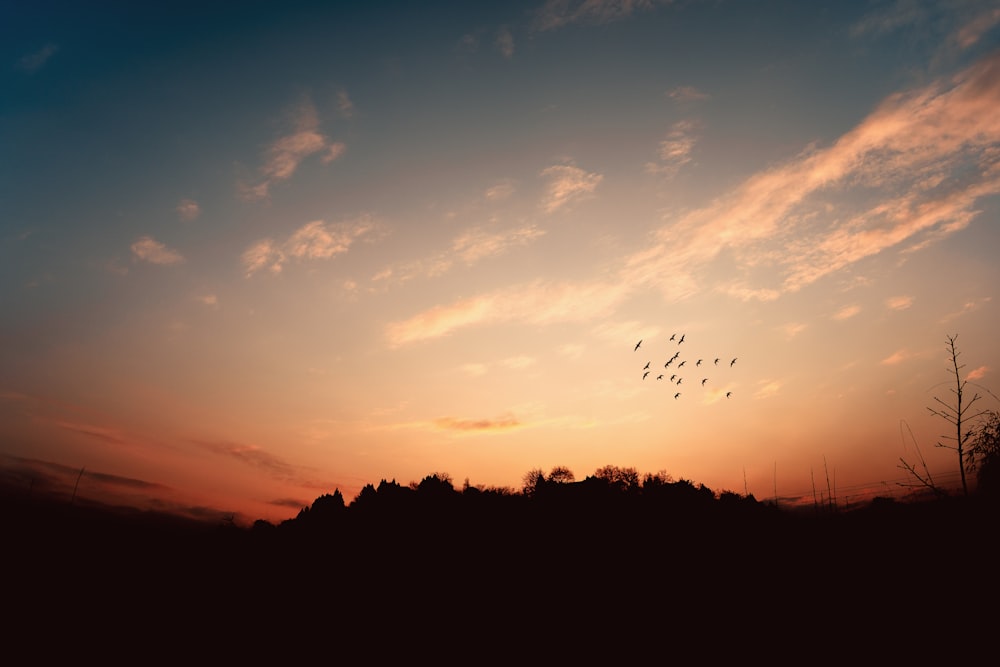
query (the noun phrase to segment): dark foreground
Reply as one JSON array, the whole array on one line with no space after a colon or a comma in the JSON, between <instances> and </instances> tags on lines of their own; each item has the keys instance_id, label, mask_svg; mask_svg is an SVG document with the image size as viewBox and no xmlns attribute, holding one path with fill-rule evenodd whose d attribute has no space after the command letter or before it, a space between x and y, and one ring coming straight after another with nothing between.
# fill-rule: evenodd
<instances>
[{"instance_id":1,"label":"dark foreground","mask_svg":"<svg viewBox=\"0 0 1000 667\"><path fill-rule=\"evenodd\" d=\"M345 516L318 524L248 529L191 523L166 517L112 514L61 503L6 502L3 509L4 643L15 664L63 662L133 664L346 663L407 661L488 664L675 662L683 657L711 664L764 661L777 664L962 663L968 651L994 658L999 619L998 507L971 499L910 504L890 503L838 514L796 514L767 509L692 514L637 511L627 506L525 506L516 511L430 511L354 519Z\"/></svg>"}]
</instances>

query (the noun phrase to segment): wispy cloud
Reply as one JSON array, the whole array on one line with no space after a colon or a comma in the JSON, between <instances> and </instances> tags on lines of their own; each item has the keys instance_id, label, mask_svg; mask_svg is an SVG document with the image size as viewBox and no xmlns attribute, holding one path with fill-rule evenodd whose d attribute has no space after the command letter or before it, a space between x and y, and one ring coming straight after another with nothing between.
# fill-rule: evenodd
<instances>
[{"instance_id":1,"label":"wispy cloud","mask_svg":"<svg viewBox=\"0 0 1000 667\"><path fill-rule=\"evenodd\" d=\"M1000 7L984 7L982 11L962 25L955 33L954 40L960 49L967 49L978 43L983 36L995 28L1000 22Z\"/></svg>"},{"instance_id":2,"label":"wispy cloud","mask_svg":"<svg viewBox=\"0 0 1000 667\"><path fill-rule=\"evenodd\" d=\"M228 457L241 463L262 470L279 479L290 479L296 476L294 467L282 459L257 446L228 441L216 441L192 440L193 444L218 455Z\"/></svg>"},{"instance_id":3,"label":"wispy cloud","mask_svg":"<svg viewBox=\"0 0 1000 667\"><path fill-rule=\"evenodd\" d=\"M353 102L348 93L345 89L342 88L337 91L337 109L344 118L349 118L353 117L355 109Z\"/></svg>"},{"instance_id":4,"label":"wispy cloud","mask_svg":"<svg viewBox=\"0 0 1000 667\"><path fill-rule=\"evenodd\" d=\"M928 15L927 7L912 0L895 0L897 1L868 14L852 26L851 31L852 36L860 36L868 34L881 34L894 31L904 26L916 24L925 21Z\"/></svg>"},{"instance_id":5,"label":"wispy cloud","mask_svg":"<svg viewBox=\"0 0 1000 667\"><path fill-rule=\"evenodd\" d=\"M672 177L686 164L692 160L691 155L698 138L696 133L700 126L698 122L690 120L684 120L676 123L672 126L667 135L659 144L658 152L659 162L651 162L646 165L646 172Z\"/></svg>"},{"instance_id":6,"label":"wispy cloud","mask_svg":"<svg viewBox=\"0 0 1000 667\"><path fill-rule=\"evenodd\" d=\"M912 353L905 349L901 349L894 352L887 357L884 358L879 362L883 365L896 365L914 356Z\"/></svg>"},{"instance_id":7,"label":"wispy cloud","mask_svg":"<svg viewBox=\"0 0 1000 667\"><path fill-rule=\"evenodd\" d=\"M966 377L967 380L980 380L986 376L990 369L989 367L984 365L976 368L969 372Z\"/></svg>"},{"instance_id":8,"label":"wispy cloud","mask_svg":"<svg viewBox=\"0 0 1000 667\"><path fill-rule=\"evenodd\" d=\"M241 257L247 277L265 268L272 273L280 273L289 259L304 260L328 259L348 251L355 241L376 231L378 225L371 216L365 215L356 219L338 223L326 223L321 220L309 222L301 227L282 243L278 243L271 239L263 239L256 242L246 249Z\"/></svg>"},{"instance_id":9,"label":"wispy cloud","mask_svg":"<svg viewBox=\"0 0 1000 667\"><path fill-rule=\"evenodd\" d=\"M131 245L132 254L138 259L159 265L171 265L184 262L184 258L177 252L169 248L149 236L143 236Z\"/></svg>"},{"instance_id":10,"label":"wispy cloud","mask_svg":"<svg viewBox=\"0 0 1000 667\"><path fill-rule=\"evenodd\" d=\"M484 196L487 200L492 202L506 199L513 195L515 191L514 184L508 180L504 180L491 186L485 191Z\"/></svg>"},{"instance_id":11,"label":"wispy cloud","mask_svg":"<svg viewBox=\"0 0 1000 667\"><path fill-rule=\"evenodd\" d=\"M656 244L635 255L629 262L630 281L660 284L668 297L679 298L689 294L687 287L699 284L698 275L725 253L727 265L715 264L717 271L737 268L730 281L752 288L795 291L860 260L893 247L911 251L965 228L977 214L976 202L1000 191L1000 116L989 111L1000 106L1000 56L994 55L951 78L911 92L889 96L870 116L827 149L811 148L786 164L753 175L740 186L705 207L693 211L659 230ZM830 197L839 197L839 207L829 206ZM856 201L854 210L846 209L842 203ZM762 274L770 284L758 284Z\"/></svg>"},{"instance_id":12,"label":"wispy cloud","mask_svg":"<svg viewBox=\"0 0 1000 667\"><path fill-rule=\"evenodd\" d=\"M509 28L503 25L496 33L495 44L497 48L504 57L508 59L513 57L515 48L513 36Z\"/></svg>"},{"instance_id":13,"label":"wispy cloud","mask_svg":"<svg viewBox=\"0 0 1000 667\"><path fill-rule=\"evenodd\" d=\"M542 170L540 175L549 180L543 203L543 208L546 213L552 213L572 202L593 194L603 177L601 174L588 172L573 165L553 165Z\"/></svg>"},{"instance_id":14,"label":"wispy cloud","mask_svg":"<svg viewBox=\"0 0 1000 667\"><path fill-rule=\"evenodd\" d=\"M52 43L48 43L39 50L23 56L17 61L16 65L17 69L30 73L36 72L40 69L57 53L59 49L57 45Z\"/></svg>"},{"instance_id":15,"label":"wispy cloud","mask_svg":"<svg viewBox=\"0 0 1000 667\"><path fill-rule=\"evenodd\" d=\"M836 320L844 320L849 319L858 314L861 310L860 306L854 305L848 305L837 311L832 317Z\"/></svg>"},{"instance_id":16,"label":"wispy cloud","mask_svg":"<svg viewBox=\"0 0 1000 667\"><path fill-rule=\"evenodd\" d=\"M569 24L579 22L591 24L599 24L624 19L639 11L650 10L658 4L668 4L671 0L546 0L543 6L536 10L532 26L535 31L546 31L562 27Z\"/></svg>"},{"instance_id":17,"label":"wispy cloud","mask_svg":"<svg viewBox=\"0 0 1000 667\"><path fill-rule=\"evenodd\" d=\"M200 216L201 210L197 201L190 199L182 199L175 208L175 209L179 217L182 221L191 221L195 220Z\"/></svg>"},{"instance_id":18,"label":"wispy cloud","mask_svg":"<svg viewBox=\"0 0 1000 667\"><path fill-rule=\"evenodd\" d=\"M434 420L434 425L439 429L452 431L485 433L511 430L522 425L514 415L508 414L492 419L462 419L451 417L442 417Z\"/></svg>"},{"instance_id":19,"label":"wispy cloud","mask_svg":"<svg viewBox=\"0 0 1000 667\"><path fill-rule=\"evenodd\" d=\"M83 422L64 420L66 419L58 419L53 422L56 426L66 430L98 439L108 443L120 446L130 444L127 436L119 429L112 427Z\"/></svg>"},{"instance_id":20,"label":"wispy cloud","mask_svg":"<svg viewBox=\"0 0 1000 667\"><path fill-rule=\"evenodd\" d=\"M628 292L628 288L620 283L597 281L579 284L536 281L499 290L424 311L408 319L390 324L386 332L389 344L395 347L426 339L448 335L458 329L475 325L508 321L523 321L536 324L547 324L560 321L583 321L608 315Z\"/></svg>"},{"instance_id":21,"label":"wispy cloud","mask_svg":"<svg viewBox=\"0 0 1000 667\"><path fill-rule=\"evenodd\" d=\"M684 103L702 101L709 99L709 95L691 86L679 86L667 92L667 96L677 102Z\"/></svg>"},{"instance_id":22,"label":"wispy cloud","mask_svg":"<svg viewBox=\"0 0 1000 667\"><path fill-rule=\"evenodd\" d=\"M324 163L329 163L341 155L345 149L343 144L331 141L324 135L319 132L319 121L317 111L312 103L306 99L293 113L291 132L277 139L266 148L263 155L263 164L259 167L257 179L249 183L241 182L238 187L243 198L251 201L267 199L274 184L290 179L304 159L315 154L320 154Z\"/></svg>"},{"instance_id":23,"label":"wispy cloud","mask_svg":"<svg viewBox=\"0 0 1000 667\"><path fill-rule=\"evenodd\" d=\"M582 321L607 314L634 290L659 289L667 301L685 300L709 288L737 298L772 300L803 288L854 263L894 247L909 253L965 228L978 213L977 202L1000 191L1000 115L992 111L1000 106L1000 53L979 62L955 76L906 93L892 95L856 127L827 148L810 147L786 163L758 173L707 205L683 214L654 232L651 244L623 259L621 270L607 279L575 284L538 281L486 293L429 309L386 328L390 344L397 345L445 335L461 328L484 323L519 321L523 322ZM570 166L557 166L542 173L554 180L545 203L548 211L557 210L574 196L592 193L601 177ZM802 330L798 324L785 332L790 337Z\"/></svg>"},{"instance_id":24,"label":"wispy cloud","mask_svg":"<svg viewBox=\"0 0 1000 667\"><path fill-rule=\"evenodd\" d=\"M887 308L898 311L908 309L912 304L914 300L913 296L903 295L888 298L885 303Z\"/></svg>"}]
</instances>

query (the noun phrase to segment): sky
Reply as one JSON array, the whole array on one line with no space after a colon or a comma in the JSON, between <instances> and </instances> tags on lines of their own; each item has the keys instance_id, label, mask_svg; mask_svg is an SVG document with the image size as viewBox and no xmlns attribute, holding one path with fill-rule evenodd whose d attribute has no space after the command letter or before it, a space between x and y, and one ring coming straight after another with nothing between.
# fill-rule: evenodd
<instances>
[{"instance_id":1,"label":"sky","mask_svg":"<svg viewBox=\"0 0 1000 667\"><path fill-rule=\"evenodd\" d=\"M841 503L906 492L914 481L900 463L924 464L941 486L958 482L957 453L943 446L951 427L928 409L954 399L947 338L957 335L961 378L980 409L998 409L1000 239L1000 1L921 1L539 0L498 3L314 3L289 0L278 3L0 3L0 466L22 487L70 490L85 498L179 512L281 521L338 488L349 503L365 484L445 473L461 485L520 489L525 472L564 465L580 480L609 464L784 503L834 496Z\"/></svg>"}]
</instances>

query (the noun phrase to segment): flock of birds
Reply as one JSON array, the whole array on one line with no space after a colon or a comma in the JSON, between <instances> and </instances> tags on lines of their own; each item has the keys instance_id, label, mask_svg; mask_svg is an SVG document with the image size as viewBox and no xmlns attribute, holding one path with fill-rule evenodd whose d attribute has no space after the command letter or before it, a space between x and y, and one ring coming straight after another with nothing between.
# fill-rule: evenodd
<instances>
[{"instance_id":1,"label":"flock of birds","mask_svg":"<svg viewBox=\"0 0 1000 667\"><path fill-rule=\"evenodd\" d=\"M665 371L656 375L656 380L664 379L672 366L677 372L671 373L667 379L672 383L679 387L684 379L681 374L681 368L687 364L688 359L679 359L681 351L677 350L663 365ZM669 338L669 342L675 342L679 347L685 340L685 335L681 334L678 340L676 332ZM644 380L653 372L651 368L651 361L647 361L643 369L642 379ZM707 359L699 358L694 362L694 367L698 368L707 363ZM712 359L712 366L718 366L722 359L718 357ZM702 377L700 383L703 388L709 380L709 377ZM638 351L643 341L641 339L635 344L634 351ZM733 357L728 364L730 368L736 363L737 358ZM674 399L678 399L682 394L678 390L674 395ZM725 395L727 399L731 397L732 391L727 391Z\"/></svg>"}]
</instances>

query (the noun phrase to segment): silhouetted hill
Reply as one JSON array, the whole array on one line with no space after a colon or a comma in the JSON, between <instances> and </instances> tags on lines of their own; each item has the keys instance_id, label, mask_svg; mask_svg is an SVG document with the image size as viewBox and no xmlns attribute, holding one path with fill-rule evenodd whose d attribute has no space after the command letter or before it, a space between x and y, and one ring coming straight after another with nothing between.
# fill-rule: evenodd
<instances>
[{"instance_id":1,"label":"silhouetted hill","mask_svg":"<svg viewBox=\"0 0 1000 667\"><path fill-rule=\"evenodd\" d=\"M885 500L848 512L789 512L734 494L718 494L685 481L642 491L587 478L584 482L538 487L530 494L468 488L459 491L440 478L408 486L386 481L367 488L349 505L338 492L321 496L295 518L275 525L260 520L251 528L202 523L170 516L5 496L2 509L7 608L15 613L12 637L62 637L59 643L39 643L42 654L93 640L113 628L115 636L168 648L204 644L233 657L252 655L254 642L277 636L298 645L352 644L373 633L391 642L442 642L442 646L527 647L533 642L567 642L578 648L588 642L627 641L622 651L646 651L665 642L681 642L714 628L720 642L751 641L776 658L790 638L855 647L911 631L915 616L926 615L946 637L960 617L968 632L974 602L996 599L997 583L990 567L997 507L970 497L912 504ZM705 651L722 651L727 647L708 644ZM381 639L368 647L377 655Z\"/></svg>"}]
</instances>

